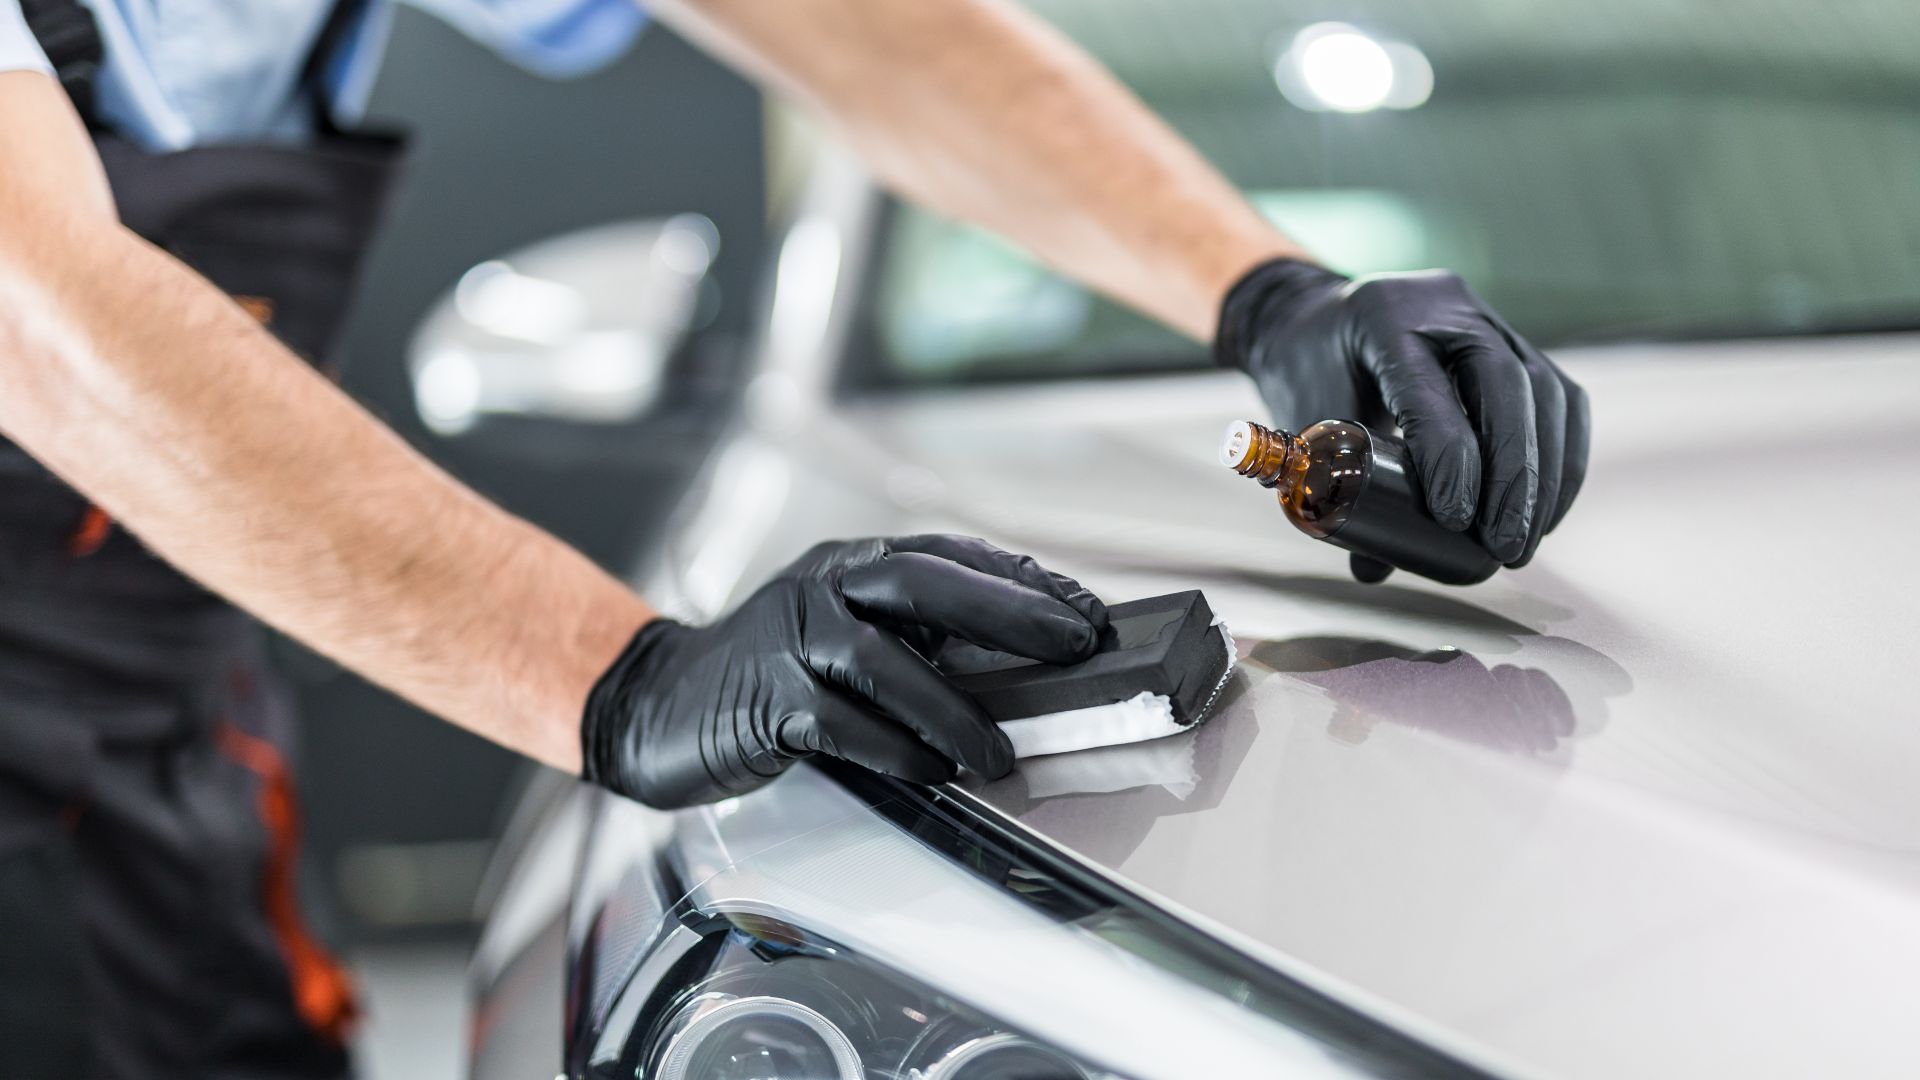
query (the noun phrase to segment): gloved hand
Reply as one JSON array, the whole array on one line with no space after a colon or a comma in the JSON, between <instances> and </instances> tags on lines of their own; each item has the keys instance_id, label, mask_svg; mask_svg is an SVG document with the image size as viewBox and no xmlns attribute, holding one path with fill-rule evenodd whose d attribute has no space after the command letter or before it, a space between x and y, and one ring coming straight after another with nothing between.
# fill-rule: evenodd
<instances>
[{"instance_id":1,"label":"gloved hand","mask_svg":"<svg viewBox=\"0 0 1920 1080\"><path fill-rule=\"evenodd\" d=\"M951 635L991 649L1058 664L1090 657L1107 625L1106 607L1080 584L977 539L942 535L834 542L819 545L710 627L692 627L662 617L644 625L593 689L582 717L582 742L585 779L655 807L670 808L729 797L759 786L808 753L826 754L922 784L951 780L958 764L991 779L1006 774L1015 762L1010 742L981 709L923 659Z\"/></svg>"},{"instance_id":2,"label":"gloved hand","mask_svg":"<svg viewBox=\"0 0 1920 1080\"><path fill-rule=\"evenodd\" d=\"M1440 270L1350 278L1299 260L1278 259L1254 268L1230 290L1223 304L1215 347L1217 361L1251 374L1280 425L1294 431L1323 419L1351 419L1380 432L1401 428L1433 518L1455 531L1470 528L1487 551L1508 567L1522 567L1566 513L1585 476L1590 428L1587 395L1452 274ZM1384 580L1389 567L1354 555L1353 574L1362 581Z\"/></svg>"}]
</instances>

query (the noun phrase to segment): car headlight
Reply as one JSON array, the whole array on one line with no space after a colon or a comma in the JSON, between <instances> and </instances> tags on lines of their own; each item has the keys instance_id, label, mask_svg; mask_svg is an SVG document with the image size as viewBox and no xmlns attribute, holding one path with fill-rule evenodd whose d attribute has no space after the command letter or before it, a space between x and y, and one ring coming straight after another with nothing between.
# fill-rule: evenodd
<instances>
[{"instance_id":1,"label":"car headlight","mask_svg":"<svg viewBox=\"0 0 1920 1080\"><path fill-rule=\"evenodd\" d=\"M736 916L736 921L708 924L682 960L683 970L704 972L681 987L663 987L655 1006L629 1031L613 1073L662 1080L869 1080L873 1078L936 1080L991 1080L1018 1077L1040 1080L1104 1080L1109 1076L965 1006L784 925L756 917Z\"/></svg>"},{"instance_id":2,"label":"car headlight","mask_svg":"<svg viewBox=\"0 0 1920 1080\"><path fill-rule=\"evenodd\" d=\"M748 796L668 816L607 796L597 815L573 918L583 920L570 996L570 1076L643 1080L1103 1080L1201 1076L1480 1075L1450 1056L1198 932L1070 862L996 826L961 794L894 783L857 770L808 766Z\"/></svg>"},{"instance_id":3,"label":"car headlight","mask_svg":"<svg viewBox=\"0 0 1920 1080\"><path fill-rule=\"evenodd\" d=\"M715 993L700 995L682 1005L669 1018L668 1036L652 1059L650 1074L664 1080L693 1080L704 1077L805 1077L826 1080L862 1080L865 1074L864 1060L845 1031L820 1012L791 999L769 995L734 996Z\"/></svg>"}]
</instances>

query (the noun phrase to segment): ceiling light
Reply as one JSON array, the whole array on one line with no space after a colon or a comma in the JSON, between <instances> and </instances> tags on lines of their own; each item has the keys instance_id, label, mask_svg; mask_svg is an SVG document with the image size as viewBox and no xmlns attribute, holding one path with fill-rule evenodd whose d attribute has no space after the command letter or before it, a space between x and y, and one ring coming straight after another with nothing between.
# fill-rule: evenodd
<instances>
[{"instance_id":1,"label":"ceiling light","mask_svg":"<svg viewBox=\"0 0 1920 1080\"><path fill-rule=\"evenodd\" d=\"M1433 72L1423 53L1408 43L1379 40L1350 25L1324 21L1298 31L1274 63L1273 76L1278 87L1293 104L1307 110L1364 113L1384 107L1402 109L1417 107L1428 99L1433 85Z\"/></svg>"}]
</instances>

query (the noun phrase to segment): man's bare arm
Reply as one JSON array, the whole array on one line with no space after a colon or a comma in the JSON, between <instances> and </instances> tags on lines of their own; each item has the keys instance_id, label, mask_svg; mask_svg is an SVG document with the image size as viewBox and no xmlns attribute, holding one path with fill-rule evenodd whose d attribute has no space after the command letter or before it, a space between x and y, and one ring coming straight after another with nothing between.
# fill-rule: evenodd
<instances>
[{"instance_id":1,"label":"man's bare arm","mask_svg":"<svg viewBox=\"0 0 1920 1080\"><path fill-rule=\"evenodd\" d=\"M1231 185L1108 73L1050 27L1003 0L649 0L648 7L678 30L821 111L891 186L931 209L986 226L1015 240L1058 269L1199 339L1211 340L1222 297L1237 277L1265 258L1305 254L1250 207Z\"/></svg>"},{"instance_id":2,"label":"man's bare arm","mask_svg":"<svg viewBox=\"0 0 1920 1080\"><path fill-rule=\"evenodd\" d=\"M591 684L652 612L639 598L570 548L484 501L435 468L280 345L213 286L120 226L91 146L59 87L41 74L0 72L0 223L0 429L117 518L161 556L205 585L367 678L466 728L562 769L579 769L579 715Z\"/></svg>"},{"instance_id":3,"label":"man's bare arm","mask_svg":"<svg viewBox=\"0 0 1920 1080\"><path fill-rule=\"evenodd\" d=\"M1261 216L1189 146L1078 47L1007 0L646 0L662 17L718 54L820 109L889 184L925 206L996 230L1072 277L1214 346L1215 359L1250 374L1280 424L1293 429L1334 416L1406 436L1429 511L1451 530L1471 530L1487 552L1509 567L1521 568L1567 511L1584 478L1591 424L1584 392L1452 274L1433 272L1352 279L1319 266ZM1354 574L1367 582L1385 577L1387 564L1356 556Z\"/></svg>"}]
</instances>

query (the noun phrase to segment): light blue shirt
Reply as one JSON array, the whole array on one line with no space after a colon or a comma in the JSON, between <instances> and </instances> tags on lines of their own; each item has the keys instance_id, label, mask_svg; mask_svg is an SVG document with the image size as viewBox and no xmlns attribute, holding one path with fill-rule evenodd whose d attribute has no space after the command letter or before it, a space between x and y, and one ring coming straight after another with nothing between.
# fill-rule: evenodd
<instances>
[{"instance_id":1,"label":"light blue shirt","mask_svg":"<svg viewBox=\"0 0 1920 1080\"><path fill-rule=\"evenodd\" d=\"M312 114L299 82L302 70L334 0L82 0L93 10L105 43L106 61L96 80L96 110L105 125L151 150L161 151L219 142L298 139L310 130ZM442 19L526 69L554 78L583 74L619 58L647 22L635 0L405 0ZM327 104L338 121L349 123L363 112L383 51L396 0L372 0L324 74ZM0 70L48 70L47 60L26 26L17 0L0 0Z\"/></svg>"}]
</instances>

